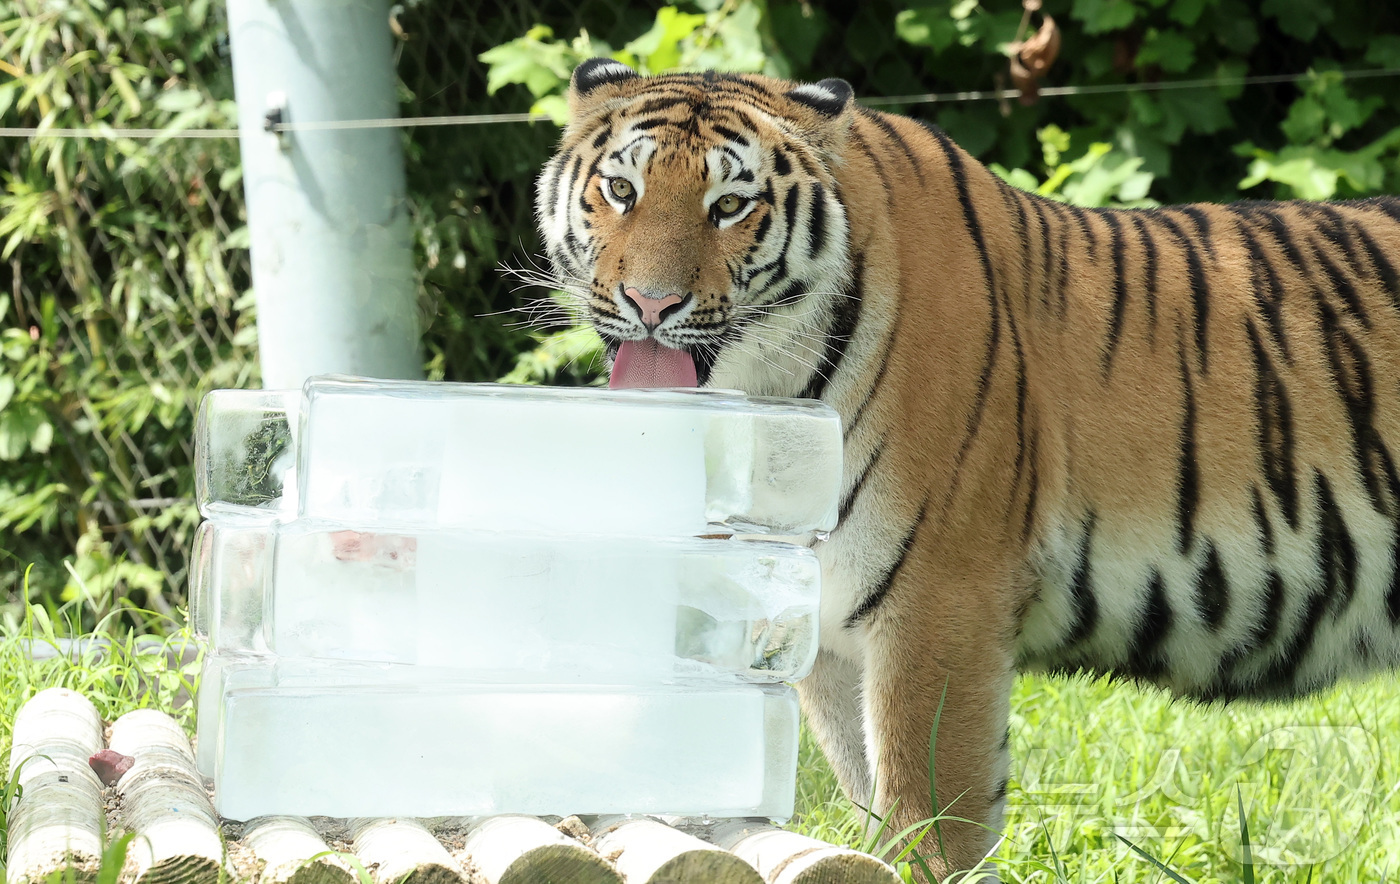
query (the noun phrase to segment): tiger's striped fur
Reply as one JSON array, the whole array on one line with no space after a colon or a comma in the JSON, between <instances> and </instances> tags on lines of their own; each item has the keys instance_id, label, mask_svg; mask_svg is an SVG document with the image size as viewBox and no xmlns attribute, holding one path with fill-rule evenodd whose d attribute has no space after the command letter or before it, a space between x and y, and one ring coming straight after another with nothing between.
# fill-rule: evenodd
<instances>
[{"instance_id":1,"label":"tiger's striped fur","mask_svg":"<svg viewBox=\"0 0 1400 884\"><path fill-rule=\"evenodd\" d=\"M805 86L754 76L711 74L641 78L616 63L593 61L575 73L572 122L539 184L538 216L552 262L576 287L609 347L648 335L621 293L628 285L687 297L654 332L659 342L694 353L701 383L770 395L820 397L841 412L847 444L840 526L818 549L825 575L818 668L799 686L807 715L848 795L865 802L878 769L877 811L895 807L893 830L931 815L927 762L930 728L946 686L936 757L938 802L997 830L1007 792L1009 687L1017 670L1119 672L1195 698L1292 697L1400 660L1400 478L1400 200L1189 205L1147 210L1087 210L1012 189L931 125L855 106L840 80ZM939 872L976 865L995 840L983 828L946 824ZM707 207L720 191L753 197L744 217L720 228ZM634 200L619 206L602 188L609 176L634 178Z\"/></svg>"}]
</instances>

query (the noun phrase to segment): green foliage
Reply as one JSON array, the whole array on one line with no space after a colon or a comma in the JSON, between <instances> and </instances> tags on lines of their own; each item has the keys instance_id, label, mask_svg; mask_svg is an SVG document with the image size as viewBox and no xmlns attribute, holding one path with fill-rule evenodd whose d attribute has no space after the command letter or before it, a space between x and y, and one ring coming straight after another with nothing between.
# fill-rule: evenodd
<instances>
[{"instance_id":1,"label":"green foliage","mask_svg":"<svg viewBox=\"0 0 1400 884\"><path fill-rule=\"evenodd\" d=\"M535 99L530 112L548 116L559 126L567 121L568 111L564 96L573 68L591 57L610 56L649 76L679 70L721 69L785 76L791 67L771 40L766 47L762 38L763 6L758 0L727 0L718 4L700 4L707 11L691 13L670 5L659 9L650 28L616 51L584 30L570 40L556 39L551 28L538 24L521 37L481 53L478 59L489 65L488 91L492 94L509 84L523 84Z\"/></svg>"},{"instance_id":2,"label":"green foliage","mask_svg":"<svg viewBox=\"0 0 1400 884\"><path fill-rule=\"evenodd\" d=\"M1063 48L1047 82L1089 89L1083 94L1042 100L1033 106L974 104L940 110L934 115L960 143L1006 172L1021 187L1040 180L1036 188L1088 205L1137 204L1147 197L1162 202L1248 197L1350 197L1395 190L1400 182L1400 101L1390 79L1344 80L1339 70L1400 66L1400 12L1385 6L1363 13L1361 4L1335 5L1289 0L1045 0L1044 9L1062 28ZM902 41L924 49L931 89L988 88L1006 51L1004 33L1016 17L992 4L964 0L905 9L897 14L896 33ZM1069 134L1068 154L1085 165L1068 171L1060 162L1038 164L1023 150L1027 134L1052 128ZM1312 72L1304 83L1242 87L1237 81L1248 75ZM1203 80L1217 85L1153 90L1152 85L1173 80ZM1122 194L1109 185L1114 174L1132 182Z\"/></svg>"},{"instance_id":3,"label":"green foliage","mask_svg":"<svg viewBox=\"0 0 1400 884\"><path fill-rule=\"evenodd\" d=\"M11 566L0 577L0 591L20 602L19 565L34 562L31 597L53 608L63 598L105 598L106 610L147 603L168 612L165 590L179 576L181 555L159 562L152 551L185 547L195 521L189 465L194 406L206 388L244 385L256 378L236 142L213 140L174 142L168 136L183 129L232 126L234 110L227 66L219 51L219 23L211 0L110 5L89 0L0 0L0 119L12 126L156 128L165 134L153 140L5 139L6 153L0 164L0 256L9 266L9 280L0 299L0 525Z\"/></svg>"},{"instance_id":4,"label":"green foliage","mask_svg":"<svg viewBox=\"0 0 1400 884\"><path fill-rule=\"evenodd\" d=\"M500 380L504 383L567 385L572 386L601 383L601 374L604 370L602 342L591 325L578 324L557 332L537 336L537 347L519 355L515 368Z\"/></svg>"},{"instance_id":5,"label":"green foliage","mask_svg":"<svg viewBox=\"0 0 1400 884\"><path fill-rule=\"evenodd\" d=\"M1049 84L1124 89L1043 100L1033 105L981 102L910 106L902 110L937 120L961 144L1018 184L1090 206L1248 197L1351 197L1400 189L1400 96L1391 79L1345 80L1338 70L1400 66L1400 10L1293 0L1046 0L1044 9L1063 30L1063 50L1048 79ZM906 3L873 2L839 12L800 2L744 0L714 5L664 7L649 30L611 55L647 73L707 66L786 73L809 80L838 74L852 81L859 96L987 89L1007 85L1005 56L1023 18L1019 5L962 0ZM593 39L554 40L551 32L534 63L524 64L518 52L508 68L495 49L481 57L492 65L493 86L528 82L536 99L551 102L558 120L570 66L609 47ZM763 36L757 47L770 55L767 65L749 54L727 57L667 50L650 56L637 49L686 45L725 17L758 16L743 32ZM1070 141L1059 161L1041 164L1033 151L1036 133L1064 132ZM1246 75L1313 72L1302 85L1241 86L1237 81ZM1205 80L1210 84L1188 89L1152 89L1166 80ZM547 46L550 82L543 81Z\"/></svg>"}]
</instances>

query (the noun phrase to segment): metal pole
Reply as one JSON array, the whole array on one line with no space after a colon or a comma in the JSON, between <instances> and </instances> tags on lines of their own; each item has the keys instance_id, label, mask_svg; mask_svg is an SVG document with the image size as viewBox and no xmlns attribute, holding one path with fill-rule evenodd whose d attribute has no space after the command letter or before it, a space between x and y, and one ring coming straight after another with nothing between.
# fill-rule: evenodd
<instances>
[{"instance_id":1,"label":"metal pole","mask_svg":"<svg viewBox=\"0 0 1400 884\"><path fill-rule=\"evenodd\" d=\"M271 122L296 124L393 117L398 115L387 0L228 0L228 10L263 381L266 388L299 387L309 375L334 372L386 378L421 378L422 365L399 129L271 131Z\"/></svg>"}]
</instances>

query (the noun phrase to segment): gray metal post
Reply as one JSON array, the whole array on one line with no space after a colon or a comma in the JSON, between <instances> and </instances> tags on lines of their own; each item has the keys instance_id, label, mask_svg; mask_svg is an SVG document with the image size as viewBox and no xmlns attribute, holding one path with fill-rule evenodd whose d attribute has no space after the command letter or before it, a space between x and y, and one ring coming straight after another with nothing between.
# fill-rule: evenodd
<instances>
[{"instance_id":1,"label":"gray metal post","mask_svg":"<svg viewBox=\"0 0 1400 884\"><path fill-rule=\"evenodd\" d=\"M387 0L227 0L244 181L250 232L263 383L266 388L298 387L311 374L334 372L389 378L421 378L422 367L400 135L398 128L294 130L278 135L266 130L270 111L292 125L398 116Z\"/></svg>"}]
</instances>

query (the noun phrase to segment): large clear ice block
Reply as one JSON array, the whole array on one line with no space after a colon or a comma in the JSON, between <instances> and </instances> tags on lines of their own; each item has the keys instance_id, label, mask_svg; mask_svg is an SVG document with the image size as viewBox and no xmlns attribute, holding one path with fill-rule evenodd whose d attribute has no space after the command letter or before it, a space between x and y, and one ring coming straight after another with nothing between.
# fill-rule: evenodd
<instances>
[{"instance_id":1,"label":"large clear ice block","mask_svg":"<svg viewBox=\"0 0 1400 884\"><path fill-rule=\"evenodd\" d=\"M247 511L400 527L452 526L494 530L579 531L639 536L704 534L716 525L743 532L797 535L834 528L841 473L841 433L837 414L823 403L760 398L724 391L641 391L363 380L325 377L309 379L296 405L288 405L295 392L217 391L200 408L197 465L201 512ZM288 445L296 449L294 460L282 459Z\"/></svg>"},{"instance_id":2,"label":"large clear ice block","mask_svg":"<svg viewBox=\"0 0 1400 884\"><path fill-rule=\"evenodd\" d=\"M689 688L508 686L417 680L399 685L365 680L331 685L309 671L300 677L279 674L279 665L227 670L215 754L215 804L224 817L243 820L267 814L418 817L498 814L659 813L693 816L787 818L792 814L797 756L798 708L792 688L780 685Z\"/></svg>"},{"instance_id":3,"label":"large clear ice block","mask_svg":"<svg viewBox=\"0 0 1400 884\"><path fill-rule=\"evenodd\" d=\"M354 530L324 523L251 524L220 520L202 526L192 569L191 604L198 629L216 653L270 653L282 656L378 661L470 670L489 680L547 680L576 683L733 677L761 683L801 678L809 671L816 654L820 571L815 555L804 547L758 540L589 537L578 535L510 534L456 530Z\"/></svg>"}]
</instances>

